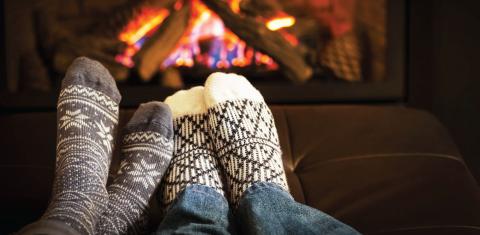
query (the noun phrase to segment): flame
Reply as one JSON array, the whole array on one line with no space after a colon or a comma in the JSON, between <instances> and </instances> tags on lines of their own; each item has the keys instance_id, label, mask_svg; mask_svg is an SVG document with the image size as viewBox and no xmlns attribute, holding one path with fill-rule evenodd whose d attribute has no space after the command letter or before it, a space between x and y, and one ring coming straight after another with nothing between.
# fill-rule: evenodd
<instances>
[{"instance_id":1,"label":"flame","mask_svg":"<svg viewBox=\"0 0 480 235\"><path fill-rule=\"evenodd\" d=\"M295 18L291 16L285 16L287 17L283 17L275 18L271 20L267 21L266 26L269 30L275 31L281 29L281 28L290 27L294 25L295 23Z\"/></svg>"},{"instance_id":2,"label":"flame","mask_svg":"<svg viewBox=\"0 0 480 235\"><path fill-rule=\"evenodd\" d=\"M169 15L169 11L165 9L154 10L148 9L144 9L139 18L131 22L125 27L124 31L119 34L119 39L124 42L128 45L133 45L153 29L162 23L165 18Z\"/></svg>"},{"instance_id":3,"label":"flame","mask_svg":"<svg viewBox=\"0 0 480 235\"><path fill-rule=\"evenodd\" d=\"M238 13L240 12L240 1L242 0L230 0L230 8L231 8L233 12Z\"/></svg>"},{"instance_id":4,"label":"flame","mask_svg":"<svg viewBox=\"0 0 480 235\"><path fill-rule=\"evenodd\" d=\"M165 9L153 9L145 8L139 13L137 17L126 25L123 30L118 37L120 41L125 42L127 46L123 53L116 56L115 60L125 66L130 68L134 66L133 57L140 49L144 42L146 37L155 31L155 30L163 21L169 14L169 11Z\"/></svg>"},{"instance_id":5,"label":"flame","mask_svg":"<svg viewBox=\"0 0 480 235\"><path fill-rule=\"evenodd\" d=\"M197 64L205 66L214 69L227 69L231 67L243 67L253 65L260 66L264 66L268 69L275 70L278 66L271 57L256 51L248 46L245 42L223 25L221 18L213 12L199 0L192 0L192 10L188 28L180 40L176 48L160 66L164 68L171 66L179 66L192 67ZM147 39L150 34L154 32L170 13L167 9L144 9L135 20L129 23L119 35L119 39L127 44L127 47L123 53L115 57L116 61L128 67L133 67L134 63L132 59ZM281 29L289 27L295 24L295 18L279 11L278 16L269 20L264 21L267 28L273 31L279 31L284 37L288 41L294 45L298 43L297 39L292 35ZM240 12L240 0L229 0L230 7L236 14ZM178 10L183 6L176 4L174 9Z\"/></svg>"}]
</instances>

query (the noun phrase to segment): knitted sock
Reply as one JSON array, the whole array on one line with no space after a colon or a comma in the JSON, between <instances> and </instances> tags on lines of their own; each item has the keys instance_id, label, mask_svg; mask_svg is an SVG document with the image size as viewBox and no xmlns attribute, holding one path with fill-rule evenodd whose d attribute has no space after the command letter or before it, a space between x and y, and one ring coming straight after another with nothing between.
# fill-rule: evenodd
<instances>
[{"instance_id":1,"label":"knitted sock","mask_svg":"<svg viewBox=\"0 0 480 235\"><path fill-rule=\"evenodd\" d=\"M156 101L140 105L140 106L126 126L121 149L124 158L121 163L120 168L113 182L108 188L109 197L108 208L103 215L96 228L96 234L140 234L146 231L149 214L147 208L149 201L165 172L172 157L173 145L173 134L172 119L169 107L162 103Z\"/></svg>"},{"instance_id":2,"label":"knitted sock","mask_svg":"<svg viewBox=\"0 0 480 235\"><path fill-rule=\"evenodd\" d=\"M208 108L210 132L220 163L225 171L231 202L235 207L246 189L256 182L267 182L274 183L288 191L279 142L274 120L270 110L264 101L262 95L243 77L235 74L213 73L207 80L205 86L205 100Z\"/></svg>"},{"instance_id":3,"label":"knitted sock","mask_svg":"<svg viewBox=\"0 0 480 235\"><path fill-rule=\"evenodd\" d=\"M118 119L118 105L121 98L114 80L106 69L98 62L83 57L75 60L69 68L63 80L57 106L57 148L55 176L51 202L42 219L60 221L64 222L82 234L93 234L95 223L108 204L108 196L106 188L106 184L113 145Z\"/></svg>"},{"instance_id":4,"label":"knitted sock","mask_svg":"<svg viewBox=\"0 0 480 235\"><path fill-rule=\"evenodd\" d=\"M163 204L167 205L171 204L180 193L189 185L198 184L208 186L213 188L218 192L223 195L223 185L221 179L217 161L214 156L212 142L208 134L207 111L204 101L204 87L195 87L185 91L180 91L169 97L164 101L172 108L174 135L174 155L163 182L164 187L163 192Z\"/></svg>"}]
</instances>

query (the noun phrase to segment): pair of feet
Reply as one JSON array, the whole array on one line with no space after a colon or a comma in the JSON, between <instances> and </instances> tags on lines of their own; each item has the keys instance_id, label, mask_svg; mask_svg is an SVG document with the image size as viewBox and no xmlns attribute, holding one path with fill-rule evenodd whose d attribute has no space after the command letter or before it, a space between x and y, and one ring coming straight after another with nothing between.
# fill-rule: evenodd
<instances>
[{"instance_id":1,"label":"pair of feet","mask_svg":"<svg viewBox=\"0 0 480 235\"><path fill-rule=\"evenodd\" d=\"M217 192L228 197L234 208L247 188L256 182L268 182L275 183L286 190L288 189L285 177L278 138L273 117L261 94L244 77L234 74L214 73L206 79L205 87L201 86L195 87L185 91L180 91L167 98L164 102L172 108L174 135L174 156L163 182L163 200L167 205L171 203L183 189L189 185L198 184L209 186L215 188Z\"/></svg>"},{"instance_id":2,"label":"pair of feet","mask_svg":"<svg viewBox=\"0 0 480 235\"><path fill-rule=\"evenodd\" d=\"M120 168L111 185L106 186L108 174L117 127L120 96L114 80L106 69L97 62L84 58L78 58L70 67L63 82L57 108L58 123L56 171L51 203L43 217L43 221L61 221L82 234L100 233L104 234L139 233L145 228L148 215L148 203L158 184L163 184L160 192L162 202L167 208L188 185L199 184L214 188L219 193L228 197L233 206L237 205L245 190L256 182L272 182L288 191L282 163L277 134L272 115L259 92L243 77L231 74L214 73L208 78L205 87L196 87L186 91L180 91L166 99L165 103L151 102L140 106L124 129L124 137L120 147L123 157Z\"/></svg>"}]
</instances>

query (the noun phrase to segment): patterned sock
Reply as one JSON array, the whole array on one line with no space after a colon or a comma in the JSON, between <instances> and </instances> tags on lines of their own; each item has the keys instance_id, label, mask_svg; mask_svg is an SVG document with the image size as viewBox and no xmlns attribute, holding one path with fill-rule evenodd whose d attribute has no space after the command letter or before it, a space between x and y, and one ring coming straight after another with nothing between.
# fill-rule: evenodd
<instances>
[{"instance_id":1,"label":"patterned sock","mask_svg":"<svg viewBox=\"0 0 480 235\"><path fill-rule=\"evenodd\" d=\"M256 182L273 182L288 192L288 187L283 166L278 137L273 117L270 110L264 101L262 95L243 77L235 74L213 73L207 80L205 86L205 100L208 108L210 132L220 163L224 169L229 190L230 201L235 207L246 189Z\"/></svg>"},{"instance_id":2,"label":"patterned sock","mask_svg":"<svg viewBox=\"0 0 480 235\"><path fill-rule=\"evenodd\" d=\"M163 182L164 187L163 192L163 205L169 205L174 201L178 194L182 192L188 185L198 184L208 186L213 188L218 192L223 195L223 184L220 177L219 166L213 152L212 142L208 135L207 110L204 101L204 87L195 87L185 91L180 91L169 97L164 101L172 108L173 117L174 139L174 156Z\"/></svg>"},{"instance_id":3,"label":"patterned sock","mask_svg":"<svg viewBox=\"0 0 480 235\"><path fill-rule=\"evenodd\" d=\"M113 136L115 136L118 119L118 105L121 98L114 80L106 69L98 62L83 57L75 60L69 68L63 82L57 106L57 148L55 176L51 202L42 219L60 221L64 222L82 234L93 234L94 224L98 219L108 203L108 196L106 188L106 184L113 146Z\"/></svg>"},{"instance_id":4,"label":"patterned sock","mask_svg":"<svg viewBox=\"0 0 480 235\"><path fill-rule=\"evenodd\" d=\"M173 134L172 119L169 107L163 103L157 102L150 102L140 106L126 126L121 149L124 158L121 163L120 168L113 182L108 188L109 197L108 208L103 215L96 227L96 234L140 234L146 232L149 214L147 208L149 201L165 172L172 157L173 147Z\"/></svg>"}]
</instances>

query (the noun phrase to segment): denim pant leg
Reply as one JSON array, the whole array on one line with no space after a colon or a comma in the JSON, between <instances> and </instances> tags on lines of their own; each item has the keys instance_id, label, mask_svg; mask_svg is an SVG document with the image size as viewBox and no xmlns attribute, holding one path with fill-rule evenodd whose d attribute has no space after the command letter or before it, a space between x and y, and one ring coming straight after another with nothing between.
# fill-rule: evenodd
<instances>
[{"instance_id":1,"label":"denim pant leg","mask_svg":"<svg viewBox=\"0 0 480 235\"><path fill-rule=\"evenodd\" d=\"M291 195L273 184L267 183L254 183L245 193L240 201L235 213L235 217L241 234L359 234L357 231L332 217L318 210L299 203L294 200Z\"/></svg>"},{"instance_id":2,"label":"denim pant leg","mask_svg":"<svg viewBox=\"0 0 480 235\"><path fill-rule=\"evenodd\" d=\"M169 208L155 234L230 234L234 231L232 223L231 214L227 199L212 188L202 185L190 185L181 193Z\"/></svg>"}]
</instances>

